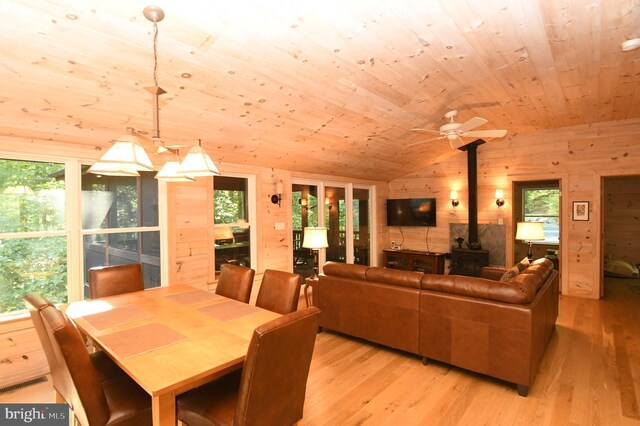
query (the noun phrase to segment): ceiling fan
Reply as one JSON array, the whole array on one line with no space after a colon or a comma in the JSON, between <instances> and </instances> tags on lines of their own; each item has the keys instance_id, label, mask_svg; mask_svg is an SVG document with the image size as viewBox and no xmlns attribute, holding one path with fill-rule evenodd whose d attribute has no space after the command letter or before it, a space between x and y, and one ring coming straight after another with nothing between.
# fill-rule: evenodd
<instances>
[{"instance_id":1,"label":"ceiling fan","mask_svg":"<svg viewBox=\"0 0 640 426\"><path fill-rule=\"evenodd\" d=\"M445 113L445 118L449 118L450 122L442 126L437 130L418 128L410 129L414 131L437 134L440 136L412 143L407 146L414 146L425 142L442 139L447 139L452 149L457 149L473 141L472 140L466 141L462 138L473 138L473 140L480 138L497 138L506 136L507 130L472 130L488 122L485 118L474 117L463 123L459 123L455 122L458 112L456 109Z\"/></svg>"}]
</instances>

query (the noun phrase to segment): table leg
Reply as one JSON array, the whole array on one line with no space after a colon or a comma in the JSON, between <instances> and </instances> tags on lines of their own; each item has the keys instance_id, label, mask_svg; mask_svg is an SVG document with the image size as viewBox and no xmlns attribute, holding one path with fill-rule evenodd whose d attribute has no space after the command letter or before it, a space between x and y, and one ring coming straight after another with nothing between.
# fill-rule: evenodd
<instances>
[{"instance_id":1,"label":"table leg","mask_svg":"<svg viewBox=\"0 0 640 426\"><path fill-rule=\"evenodd\" d=\"M172 392L155 396L152 397L152 417L154 426L176 426L176 413L175 394Z\"/></svg>"}]
</instances>

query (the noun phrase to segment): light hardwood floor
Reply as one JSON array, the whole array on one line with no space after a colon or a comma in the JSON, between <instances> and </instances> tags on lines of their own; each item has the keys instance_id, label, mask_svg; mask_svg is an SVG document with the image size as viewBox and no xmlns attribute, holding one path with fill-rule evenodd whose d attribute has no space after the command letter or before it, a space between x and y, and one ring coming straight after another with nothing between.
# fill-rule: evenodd
<instances>
[{"instance_id":1,"label":"light hardwood floor","mask_svg":"<svg viewBox=\"0 0 640 426\"><path fill-rule=\"evenodd\" d=\"M331 332L319 333L309 377L304 415L300 425L512 425L640 425L638 398L640 391L640 294L633 294L624 280L608 280L605 286L605 298L599 301L562 297L557 325L538 374L526 398L519 397L513 385L436 362L424 366L418 357ZM49 382L0 396L0 402L51 402L52 389Z\"/></svg>"}]
</instances>

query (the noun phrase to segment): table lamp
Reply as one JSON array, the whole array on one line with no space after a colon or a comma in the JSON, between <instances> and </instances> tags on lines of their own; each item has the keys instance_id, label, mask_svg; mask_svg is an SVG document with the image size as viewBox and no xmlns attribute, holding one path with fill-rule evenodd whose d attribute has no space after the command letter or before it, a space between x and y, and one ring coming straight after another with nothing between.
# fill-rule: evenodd
<instances>
[{"instance_id":1,"label":"table lamp","mask_svg":"<svg viewBox=\"0 0 640 426\"><path fill-rule=\"evenodd\" d=\"M302 247L311 249L313 255L314 269L314 274L309 278L314 279L318 279L318 251L319 249L328 247L327 234L327 227L305 227L304 230Z\"/></svg>"},{"instance_id":2,"label":"table lamp","mask_svg":"<svg viewBox=\"0 0 640 426\"><path fill-rule=\"evenodd\" d=\"M545 240L544 230L542 222L518 222L517 225L516 240L522 240L528 243L528 259L532 261L532 245L533 241L540 241Z\"/></svg>"}]
</instances>

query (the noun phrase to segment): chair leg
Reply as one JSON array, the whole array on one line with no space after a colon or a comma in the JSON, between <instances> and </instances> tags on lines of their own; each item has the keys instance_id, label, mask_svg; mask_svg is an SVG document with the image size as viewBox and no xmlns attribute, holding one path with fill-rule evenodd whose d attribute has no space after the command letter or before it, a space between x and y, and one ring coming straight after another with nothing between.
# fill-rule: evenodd
<instances>
[{"instance_id":1,"label":"chair leg","mask_svg":"<svg viewBox=\"0 0 640 426\"><path fill-rule=\"evenodd\" d=\"M523 397L527 397L529 388L530 387L518 384L517 385L517 391L519 395Z\"/></svg>"}]
</instances>

